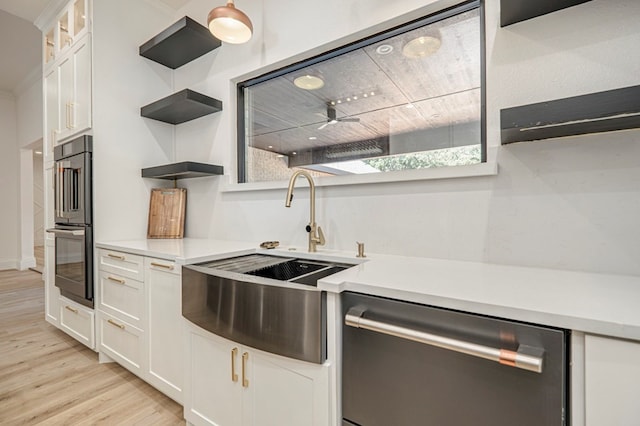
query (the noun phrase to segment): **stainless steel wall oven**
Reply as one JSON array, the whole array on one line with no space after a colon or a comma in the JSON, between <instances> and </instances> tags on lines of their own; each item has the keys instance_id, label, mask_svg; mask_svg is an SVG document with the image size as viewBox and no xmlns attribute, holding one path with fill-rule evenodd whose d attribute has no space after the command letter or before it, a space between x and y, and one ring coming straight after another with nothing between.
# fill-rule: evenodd
<instances>
[{"instance_id":1,"label":"stainless steel wall oven","mask_svg":"<svg viewBox=\"0 0 640 426\"><path fill-rule=\"evenodd\" d=\"M46 231L55 233L55 285L59 287L62 295L83 305L93 307L94 286L93 279L93 239L92 216L92 136L85 135L54 148L54 169L55 195L54 199L55 227Z\"/></svg>"}]
</instances>

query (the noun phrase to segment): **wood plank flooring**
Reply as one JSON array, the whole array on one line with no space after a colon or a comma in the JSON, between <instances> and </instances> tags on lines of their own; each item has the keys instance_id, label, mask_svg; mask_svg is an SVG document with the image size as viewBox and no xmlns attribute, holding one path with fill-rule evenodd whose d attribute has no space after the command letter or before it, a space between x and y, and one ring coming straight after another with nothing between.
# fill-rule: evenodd
<instances>
[{"instance_id":1,"label":"wood plank flooring","mask_svg":"<svg viewBox=\"0 0 640 426\"><path fill-rule=\"evenodd\" d=\"M41 274L31 271L0 271L0 425L184 425L181 406L115 363L99 364L97 354L46 322L44 318L44 290Z\"/></svg>"}]
</instances>

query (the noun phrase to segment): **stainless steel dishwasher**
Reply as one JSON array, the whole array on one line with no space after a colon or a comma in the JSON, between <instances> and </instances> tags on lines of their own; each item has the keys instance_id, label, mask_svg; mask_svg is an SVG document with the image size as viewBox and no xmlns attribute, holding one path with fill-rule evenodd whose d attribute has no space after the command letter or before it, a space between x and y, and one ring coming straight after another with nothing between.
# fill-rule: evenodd
<instances>
[{"instance_id":1,"label":"stainless steel dishwasher","mask_svg":"<svg viewBox=\"0 0 640 426\"><path fill-rule=\"evenodd\" d=\"M342 375L342 404L343 426L402 426L430 425L519 426L568 425L568 349L569 331L499 319L355 293L343 293L341 298L343 318Z\"/></svg>"}]
</instances>

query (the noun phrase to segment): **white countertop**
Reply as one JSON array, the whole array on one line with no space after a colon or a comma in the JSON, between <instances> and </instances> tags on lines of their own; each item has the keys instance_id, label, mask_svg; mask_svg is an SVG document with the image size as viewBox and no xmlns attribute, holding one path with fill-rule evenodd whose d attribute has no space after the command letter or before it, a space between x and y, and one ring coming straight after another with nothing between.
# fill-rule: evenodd
<instances>
[{"instance_id":1,"label":"white countertop","mask_svg":"<svg viewBox=\"0 0 640 426\"><path fill-rule=\"evenodd\" d=\"M640 340L640 277L602 274L435 259L372 254L363 259L358 259L352 253L324 250L312 255L301 249L294 251L284 248L269 250L269 254L323 259L359 264L351 268L320 280L318 284L319 289L335 293L351 291L493 316L611 336ZM183 265L260 251L257 243L249 243L187 238L180 240L139 240L97 243L98 247L171 260Z\"/></svg>"},{"instance_id":2,"label":"white countertop","mask_svg":"<svg viewBox=\"0 0 640 426\"><path fill-rule=\"evenodd\" d=\"M190 238L181 239L154 239L101 242L96 243L96 247L110 250L121 251L139 255L174 261L178 264L192 264L230 256L248 254L254 252L258 244L250 242L243 242Z\"/></svg>"}]
</instances>

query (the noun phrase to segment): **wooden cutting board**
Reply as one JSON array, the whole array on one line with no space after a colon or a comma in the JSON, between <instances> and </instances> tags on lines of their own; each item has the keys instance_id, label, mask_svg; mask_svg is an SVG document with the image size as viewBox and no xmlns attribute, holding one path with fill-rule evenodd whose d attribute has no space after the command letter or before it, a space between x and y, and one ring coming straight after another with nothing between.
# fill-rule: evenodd
<instances>
[{"instance_id":1,"label":"wooden cutting board","mask_svg":"<svg viewBox=\"0 0 640 426\"><path fill-rule=\"evenodd\" d=\"M149 212L147 238L183 238L186 206L186 189L182 188L153 188L151 194Z\"/></svg>"}]
</instances>

